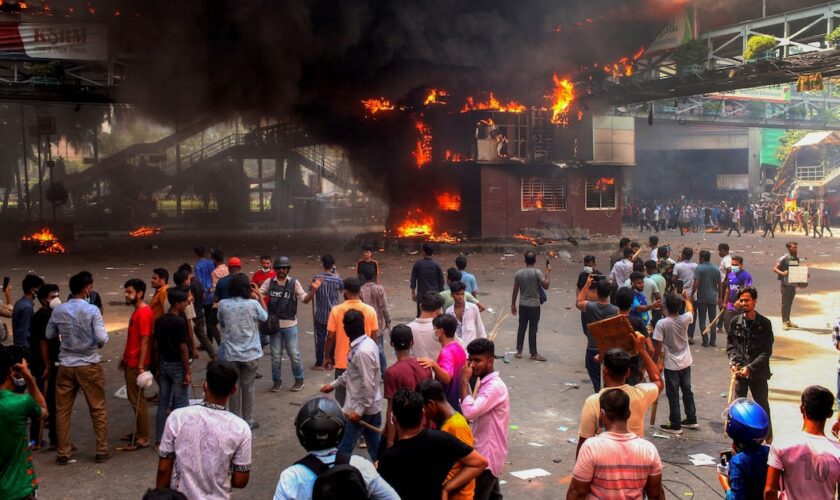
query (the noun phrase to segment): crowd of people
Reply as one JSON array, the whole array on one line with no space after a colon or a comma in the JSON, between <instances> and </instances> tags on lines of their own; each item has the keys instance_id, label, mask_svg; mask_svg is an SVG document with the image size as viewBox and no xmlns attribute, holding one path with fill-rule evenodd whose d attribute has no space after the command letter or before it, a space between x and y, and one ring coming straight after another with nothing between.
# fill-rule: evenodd
<instances>
[{"instance_id":1,"label":"crowd of people","mask_svg":"<svg viewBox=\"0 0 840 500\"><path fill-rule=\"evenodd\" d=\"M321 256L322 272L299 280L288 257L261 256L259 268L246 274L238 257L195 247L196 263L183 263L171 276L166 268L153 269L149 282L133 277L123 284L125 303L132 310L119 368L124 372L127 402L134 417L124 429L125 451L154 447L159 456L156 483L145 498L229 498L233 488L246 488L250 478L257 398L258 362L267 349L271 359L271 393L283 390L283 353L290 360L293 393L305 388L305 373L298 340L299 304L313 302L314 348L313 370L331 370L333 379L302 405L293 425L305 455L279 475L273 498L502 499L500 479L506 464L511 401L508 388L496 370L495 333L484 328L478 283L462 255L444 272L427 243L408 280L417 318L407 324L393 324L373 249L364 248L354 276L341 279L332 255ZM697 323L703 346L715 346L723 334L737 398L726 409L727 430L734 451L718 467L727 498L776 498L780 490L788 498L834 498L840 475L840 444L823 431L833 412L834 398L830 390L814 385L802 391L803 432L773 439L767 383L774 340L772 323L756 309L759 296L742 255L730 255L727 243L718 245L719 265L712 264L710 250L682 248L676 261L657 235L651 235L646 247L622 237L605 273L600 271L595 256L585 255L575 303L587 343L583 362L594 388L581 409L577 451L567 498L664 498L662 463L656 447L645 439L645 416L665 389L669 418L656 430L675 435L700 428L691 377ZM108 461L108 408L100 350L110 339L103 322L103 307L91 273L83 271L69 278L69 299L62 303L60 286L30 273L21 281L22 297L0 314L12 318L13 344L0 349L0 425L7 429L0 441L0 498L34 498L38 488L30 453L43 447L55 450L58 465L71 465L76 449L71 439L71 416L78 391L83 391L95 432L95 462ZM527 332L530 361L545 362L537 347L541 313L551 281L551 266L537 267L537 254L529 250L514 277L510 313L518 318L515 358L522 358ZM791 269L801 263L793 240L772 270L781 282L783 328L792 330L791 306L801 283L789 281ZM591 324L618 317L629 326L631 348L603 348ZM190 404L194 384L193 362L202 350L209 358L198 404ZM390 366L384 352L388 343L397 357ZM157 404L152 434L148 403ZM840 350L840 321L833 340ZM363 444L370 461L355 453ZM156 383L157 397L146 394Z\"/></svg>"},{"instance_id":2,"label":"crowd of people","mask_svg":"<svg viewBox=\"0 0 840 500\"><path fill-rule=\"evenodd\" d=\"M827 232L832 238L831 223L831 210L828 205L819 206L814 203L798 207L794 204L781 201L770 201L759 203L750 203L734 201L713 202L694 200L684 199L653 203L633 200L625 204L623 215L624 224L633 227L638 227L640 231L654 231L679 230L681 235L690 232L726 232L729 237L734 230L740 238L741 232L750 233L763 232L761 236L766 237L768 232L773 239L777 228L780 233L809 235L813 238L822 238Z\"/></svg>"}]
</instances>

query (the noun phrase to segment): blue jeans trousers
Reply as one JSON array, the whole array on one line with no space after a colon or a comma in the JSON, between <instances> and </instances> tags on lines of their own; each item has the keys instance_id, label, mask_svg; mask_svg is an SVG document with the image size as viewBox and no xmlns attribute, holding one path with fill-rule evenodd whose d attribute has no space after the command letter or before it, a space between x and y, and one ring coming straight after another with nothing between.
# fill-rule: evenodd
<instances>
[{"instance_id":1,"label":"blue jeans trousers","mask_svg":"<svg viewBox=\"0 0 840 500\"><path fill-rule=\"evenodd\" d=\"M371 461L374 462L378 459L378 452L382 435L350 421L346 419L344 435L338 446L338 453L352 453L359 441L360 436L364 436L365 441ZM372 415L363 415L362 420L371 425L380 428L382 419L380 412Z\"/></svg>"},{"instance_id":2,"label":"blue jeans trousers","mask_svg":"<svg viewBox=\"0 0 840 500\"><path fill-rule=\"evenodd\" d=\"M304 379L304 371L301 359L298 341L298 328L296 325L288 328L281 328L280 331L270 336L270 345L271 361L272 379L275 384L281 383L281 369L282 351L285 349L290 359L292 367L292 373L296 381Z\"/></svg>"},{"instance_id":3,"label":"blue jeans trousers","mask_svg":"<svg viewBox=\"0 0 840 500\"><path fill-rule=\"evenodd\" d=\"M592 349L590 348L586 348L585 361L586 369L593 386L595 394L601 390L601 363L595 361L595 357L600 351L596 348Z\"/></svg>"},{"instance_id":4,"label":"blue jeans trousers","mask_svg":"<svg viewBox=\"0 0 840 500\"><path fill-rule=\"evenodd\" d=\"M158 404L156 420L156 443L160 443L170 406L173 410L184 407L189 406L189 386L184 385L185 375L185 370L182 362L169 362L161 361L158 383L160 388L160 400Z\"/></svg>"}]
</instances>

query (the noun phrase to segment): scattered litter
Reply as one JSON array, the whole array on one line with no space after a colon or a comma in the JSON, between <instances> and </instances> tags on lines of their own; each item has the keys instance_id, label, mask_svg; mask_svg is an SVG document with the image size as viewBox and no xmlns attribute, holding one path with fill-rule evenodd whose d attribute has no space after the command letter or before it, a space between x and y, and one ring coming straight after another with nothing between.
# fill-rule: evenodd
<instances>
[{"instance_id":1,"label":"scattered litter","mask_svg":"<svg viewBox=\"0 0 840 500\"><path fill-rule=\"evenodd\" d=\"M312 331L306 330L306 332L305 330L306 334L310 335L314 335L314 332Z\"/></svg>"},{"instance_id":2,"label":"scattered litter","mask_svg":"<svg viewBox=\"0 0 840 500\"><path fill-rule=\"evenodd\" d=\"M416 250L412 251L411 252L410 250L409 255L417 255L419 252Z\"/></svg>"},{"instance_id":3,"label":"scattered litter","mask_svg":"<svg viewBox=\"0 0 840 500\"><path fill-rule=\"evenodd\" d=\"M114 394L115 397L122 399L128 399L127 390L126 385L122 385Z\"/></svg>"},{"instance_id":4,"label":"scattered litter","mask_svg":"<svg viewBox=\"0 0 840 500\"><path fill-rule=\"evenodd\" d=\"M77 463L77 459L71 459L67 462L70 463Z\"/></svg>"},{"instance_id":5,"label":"scattered litter","mask_svg":"<svg viewBox=\"0 0 840 500\"><path fill-rule=\"evenodd\" d=\"M528 442L528 446L529 445L536 447L543 447L546 445L536 442Z\"/></svg>"},{"instance_id":6,"label":"scattered litter","mask_svg":"<svg viewBox=\"0 0 840 500\"><path fill-rule=\"evenodd\" d=\"M513 257L517 256L515 254L505 253L502 255L505 257Z\"/></svg>"},{"instance_id":7,"label":"scattered litter","mask_svg":"<svg viewBox=\"0 0 840 500\"><path fill-rule=\"evenodd\" d=\"M555 463L561 463L562 461L562 459L560 458L554 458L552 461Z\"/></svg>"},{"instance_id":8,"label":"scattered litter","mask_svg":"<svg viewBox=\"0 0 840 500\"><path fill-rule=\"evenodd\" d=\"M557 428L558 431L564 432L568 431L568 427L562 426Z\"/></svg>"},{"instance_id":9,"label":"scattered litter","mask_svg":"<svg viewBox=\"0 0 840 500\"><path fill-rule=\"evenodd\" d=\"M536 468L519 471L511 472L511 475L520 479L529 480L534 478L546 476L550 476L551 473L541 468Z\"/></svg>"},{"instance_id":10,"label":"scattered litter","mask_svg":"<svg viewBox=\"0 0 840 500\"><path fill-rule=\"evenodd\" d=\"M493 314L495 312L493 308L492 307L488 307L487 310L490 314Z\"/></svg>"},{"instance_id":11,"label":"scattered litter","mask_svg":"<svg viewBox=\"0 0 840 500\"><path fill-rule=\"evenodd\" d=\"M577 444L578 440L576 437L571 437L573 438L568 438L566 441L569 443L573 444Z\"/></svg>"},{"instance_id":12,"label":"scattered litter","mask_svg":"<svg viewBox=\"0 0 840 500\"><path fill-rule=\"evenodd\" d=\"M300 402L290 401L289 404L293 406L302 406L302 403Z\"/></svg>"},{"instance_id":13,"label":"scattered litter","mask_svg":"<svg viewBox=\"0 0 840 500\"><path fill-rule=\"evenodd\" d=\"M499 484L502 485L507 484L507 481L505 480L499 480Z\"/></svg>"},{"instance_id":14,"label":"scattered litter","mask_svg":"<svg viewBox=\"0 0 840 500\"><path fill-rule=\"evenodd\" d=\"M699 454L689 455L689 460L693 465L698 466L716 465L717 461L712 457L706 454L701 453Z\"/></svg>"},{"instance_id":15,"label":"scattered litter","mask_svg":"<svg viewBox=\"0 0 840 500\"><path fill-rule=\"evenodd\" d=\"M573 382L567 382L563 384L566 386L573 387L578 387L578 384Z\"/></svg>"},{"instance_id":16,"label":"scattered litter","mask_svg":"<svg viewBox=\"0 0 840 500\"><path fill-rule=\"evenodd\" d=\"M515 424L511 424L509 428L511 429L509 430L519 430L519 426Z\"/></svg>"},{"instance_id":17,"label":"scattered litter","mask_svg":"<svg viewBox=\"0 0 840 500\"><path fill-rule=\"evenodd\" d=\"M682 493L685 495L683 496L693 497L694 495L694 493L689 491Z\"/></svg>"},{"instance_id":18,"label":"scattered litter","mask_svg":"<svg viewBox=\"0 0 840 500\"><path fill-rule=\"evenodd\" d=\"M674 437L673 435L665 434L658 432L660 431L655 431L653 435L653 437L655 437L665 439L673 439Z\"/></svg>"},{"instance_id":19,"label":"scattered litter","mask_svg":"<svg viewBox=\"0 0 840 500\"><path fill-rule=\"evenodd\" d=\"M720 397L727 398L725 397L729 397L728 396L726 392L722 392L720 395Z\"/></svg>"}]
</instances>

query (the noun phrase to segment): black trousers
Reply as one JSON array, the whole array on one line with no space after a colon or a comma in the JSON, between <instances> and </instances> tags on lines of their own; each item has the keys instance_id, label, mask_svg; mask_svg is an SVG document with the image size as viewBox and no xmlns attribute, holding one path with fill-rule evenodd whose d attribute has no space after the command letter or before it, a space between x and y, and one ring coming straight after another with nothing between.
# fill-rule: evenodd
<instances>
[{"instance_id":1,"label":"black trousers","mask_svg":"<svg viewBox=\"0 0 840 500\"><path fill-rule=\"evenodd\" d=\"M781 316L783 322L790 322L790 318L792 306L796 293L796 285L791 285L781 284Z\"/></svg>"},{"instance_id":2,"label":"black trousers","mask_svg":"<svg viewBox=\"0 0 840 500\"><path fill-rule=\"evenodd\" d=\"M500 489L499 479L495 477L489 469L485 469L476 479L475 491L474 496L474 500L494 500L503 498Z\"/></svg>"},{"instance_id":3,"label":"black trousers","mask_svg":"<svg viewBox=\"0 0 840 500\"><path fill-rule=\"evenodd\" d=\"M736 380L735 393L737 398L747 397L748 391L751 395L753 400L764 409L770 419L770 416L768 380L758 377L752 376L748 378L739 378ZM772 439L772 420L770 420L771 425L768 435L768 439Z\"/></svg>"},{"instance_id":4,"label":"black trousers","mask_svg":"<svg viewBox=\"0 0 840 500\"><path fill-rule=\"evenodd\" d=\"M523 351L524 341L526 327L528 330L529 348L531 356L538 353L536 340L538 325L540 318L540 306L526 306L520 305L518 310L519 316L519 323L517 335L517 351Z\"/></svg>"}]
</instances>

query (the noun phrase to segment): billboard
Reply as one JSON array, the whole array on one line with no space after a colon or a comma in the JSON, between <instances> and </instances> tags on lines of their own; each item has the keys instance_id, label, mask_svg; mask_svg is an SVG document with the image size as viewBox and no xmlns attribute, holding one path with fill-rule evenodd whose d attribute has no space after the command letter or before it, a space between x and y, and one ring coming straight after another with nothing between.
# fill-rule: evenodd
<instances>
[{"instance_id":1,"label":"billboard","mask_svg":"<svg viewBox=\"0 0 840 500\"><path fill-rule=\"evenodd\" d=\"M44 59L56 59L90 61L107 61L107 34L106 25L100 24L59 23L0 23L0 57Z\"/></svg>"},{"instance_id":2,"label":"billboard","mask_svg":"<svg viewBox=\"0 0 840 500\"><path fill-rule=\"evenodd\" d=\"M684 9L663 29L657 37L647 48L645 54L649 56L672 50L681 45L687 42L693 38L693 21L692 16L688 10Z\"/></svg>"},{"instance_id":3,"label":"billboard","mask_svg":"<svg viewBox=\"0 0 840 500\"><path fill-rule=\"evenodd\" d=\"M783 84L747 89L743 89L730 92L707 94L707 97L715 99L725 99L745 101L759 101L771 103L789 103L791 99L791 84Z\"/></svg>"}]
</instances>

